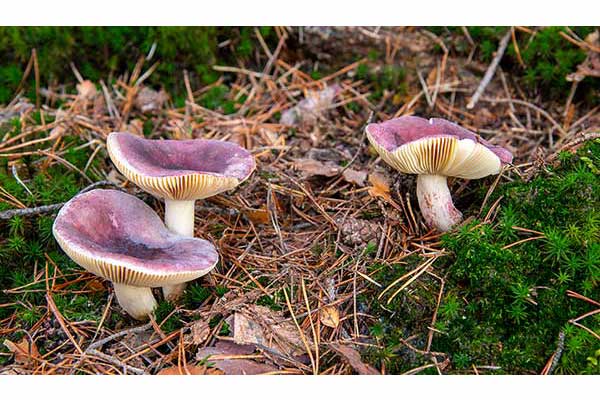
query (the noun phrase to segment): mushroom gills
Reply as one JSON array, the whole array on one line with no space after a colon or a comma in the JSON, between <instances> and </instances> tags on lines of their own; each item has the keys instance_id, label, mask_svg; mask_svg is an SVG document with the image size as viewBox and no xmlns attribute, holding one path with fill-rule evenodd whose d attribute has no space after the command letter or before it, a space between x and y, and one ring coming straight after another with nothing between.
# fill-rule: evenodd
<instances>
[{"instance_id":1,"label":"mushroom gills","mask_svg":"<svg viewBox=\"0 0 600 400\"><path fill-rule=\"evenodd\" d=\"M417 179L417 192L418 202L423 216L428 226L437 228L440 232L445 232L451 229L453 226L462 221L462 214L454 207L451 195L447 184L447 180L446 176L440 175L432 175L420 174Z\"/></svg>"},{"instance_id":2,"label":"mushroom gills","mask_svg":"<svg viewBox=\"0 0 600 400\"><path fill-rule=\"evenodd\" d=\"M257 165L251 153L236 144L217 140L196 139L192 140L152 140L138 137L127 132L112 132L107 139L107 146L110 157L118 170L130 180L147 192L165 200L165 224L170 231L181 236L194 237L194 200L210 197L235 187L248 178ZM185 284L162 286L165 299L172 301L180 297L185 289Z\"/></svg>"}]
</instances>

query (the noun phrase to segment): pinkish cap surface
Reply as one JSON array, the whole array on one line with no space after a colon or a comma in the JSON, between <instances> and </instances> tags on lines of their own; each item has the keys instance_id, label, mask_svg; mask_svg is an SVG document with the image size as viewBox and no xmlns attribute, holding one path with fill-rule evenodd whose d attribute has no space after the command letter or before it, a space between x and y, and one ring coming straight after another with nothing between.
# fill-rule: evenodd
<instances>
[{"instance_id":1,"label":"pinkish cap surface","mask_svg":"<svg viewBox=\"0 0 600 400\"><path fill-rule=\"evenodd\" d=\"M374 141L380 146L386 150L392 152L404 145L418 140L437 137L454 137L458 139L469 139L484 146L491 151L499 158L502 163L507 164L512 162L513 157L511 152L499 146L493 145L476 134L454 123L444 119L438 118L427 119L415 116L404 116L379 123L375 123L369 124L366 128L367 132Z\"/></svg>"},{"instance_id":2,"label":"pinkish cap surface","mask_svg":"<svg viewBox=\"0 0 600 400\"><path fill-rule=\"evenodd\" d=\"M224 141L200 139L190 140L154 140L142 138L128 133L111 133L110 138L118 145L121 157L125 158L130 167L142 174L153 177L179 176L193 173L197 173L235 178L242 182L248 177L255 167L255 161L251 154L245 149L233 143Z\"/></svg>"},{"instance_id":3,"label":"pinkish cap surface","mask_svg":"<svg viewBox=\"0 0 600 400\"><path fill-rule=\"evenodd\" d=\"M127 133L112 132L107 139L108 152L114 164L123 175L148 192L160 198L172 200L195 200L209 197L234 188L250 176L255 167L254 158L248 151L233 143L221 141L200 139L192 140L149 140Z\"/></svg>"},{"instance_id":4,"label":"pinkish cap surface","mask_svg":"<svg viewBox=\"0 0 600 400\"><path fill-rule=\"evenodd\" d=\"M218 261L218 255L214 246L206 240L176 235L167 229L153 209L137 198L120 191L96 189L76 196L64 205L54 222L53 231L55 237L65 252L77 263L93 273L118 283L141 286L156 286L185 282L203 275L211 270Z\"/></svg>"}]
</instances>

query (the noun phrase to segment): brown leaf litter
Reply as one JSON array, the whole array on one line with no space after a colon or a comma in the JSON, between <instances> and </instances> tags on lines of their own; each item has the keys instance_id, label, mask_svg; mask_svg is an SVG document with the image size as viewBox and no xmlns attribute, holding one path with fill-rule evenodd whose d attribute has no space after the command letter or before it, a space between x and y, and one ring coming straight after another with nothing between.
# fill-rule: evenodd
<instances>
[{"instance_id":1,"label":"brown leaf litter","mask_svg":"<svg viewBox=\"0 0 600 400\"><path fill-rule=\"evenodd\" d=\"M402 115L431 115L453 120L496 143L509 146L516 154L515 165L501 177L508 180L533 173L544 163L530 163L538 153L541 161L598 130L597 110L583 103L528 101L517 83L496 73L472 113L464 109L488 66L450 54L444 40L421 28L313 28L302 31L308 51L313 47L365 52L345 65L330 65L332 71L318 81L308 74L316 65L311 57L296 59L288 47L289 36L301 34L299 28L276 27L274 31L282 44L280 51L256 55L260 65L240 65L210 86L190 79L185 106L173 108L167 94L142 84L153 69L141 58L134 70L115 76L109 83L78 80L77 94L69 93L73 86L56 84L40 89L41 108L20 96L0 110L0 124L7 132L0 142L0 153L28 185L23 160L30 159L41 171L58 164L88 184L88 179L106 179L144 200L161 214L163 203L140 193L112 167L104 145L108 133L123 129L152 139L201 138L233 141L250 150L257 160L257 171L234 191L197 202L196 234L216 243L222 260L212 272L197 283L212 289L202 304L178 304L169 316L183 325L171 331L165 320L135 328L123 317L116 301L108 302L100 320L70 321L55 305L44 302L29 305L42 317L27 329L26 341L9 336L6 345L13 357L0 368L0 373L61 374L185 374L379 373L360 358L363 346L381 347L368 331L373 317L364 296L375 296L381 290L368 266L377 264L386 269L411 254L424 256L440 250L439 235L424 228L414 198L414 178L399 174L383 164L368 146L362 131L367 120L379 121ZM74 294L73 284L89 278L82 270L63 271L56 265L52 276L43 274L53 258L33 266L36 286L6 289L11 302L22 301L21 295L33 290L64 296L110 296L111 285L92 283ZM373 95L373 83L356 79L359 65L376 72L396 62L407 70L405 94L386 88L377 99ZM218 106L211 110L201 106L205 92L227 81L227 99L239 107L227 114ZM63 161L66 154L75 147L89 149L89 158L82 169ZM411 343L435 343L436 336L428 337L431 320L426 320L423 329L407 332ZM14 314L0 321L5 335L17 335L24 325ZM594 69L597 44L574 40L574 45L587 46L589 58L584 67ZM0 201L19 209L27 209L23 199L0 191ZM434 264L411 284L423 284L428 273L444 275ZM444 289L436 281L427 286L434 298ZM373 48L380 50L381 60L369 60L366 53ZM431 349L412 346L402 350L414 354ZM373 254L363 254L368 242L377 246ZM442 367L449 357L432 353ZM405 290L406 301L418 302L413 293ZM9 123L18 117L18 131ZM417 79L417 67L425 85ZM436 309L427 310L433 319ZM431 50L438 45L442 53ZM227 291L224 296L215 286Z\"/></svg>"},{"instance_id":2,"label":"brown leaf litter","mask_svg":"<svg viewBox=\"0 0 600 400\"><path fill-rule=\"evenodd\" d=\"M303 176L306 178L313 176L322 176L331 177L337 175L341 172L342 168L338 165L331 161L322 162L318 160L312 159L298 159L294 164L297 170L303 172Z\"/></svg>"},{"instance_id":3,"label":"brown leaf litter","mask_svg":"<svg viewBox=\"0 0 600 400\"><path fill-rule=\"evenodd\" d=\"M362 360L359 352L351 347L346 345L340 344L331 344L328 346L337 353L342 356L345 361L349 363L356 372L361 375L379 375L380 373L376 369L369 365L365 364Z\"/></svg>"},{"instance_id":4,"label":"brown leaf litter","mask_svg":"<svg viewBox=\"0 0 600 400\"><path fill-rule=\"evenodd\" d=\"M264 349L268 349L277 353L292 357L304 354L306 350L300 334L293 322L283 316L281 312L274 311L264 306L250 304L242 307L234 313L232 318L233 340L235 343L243 345L256 345Z\"/></svg>"},{"instance_id":5,"label":"brown leaf litter","mask_svg":"<svg viewBox=\"0 0 600 400\"><path fill-rule=\"evenodd\" d=\"M275 365L264 362L257 362L256 359L261 360L265 357L258 354L254 354L256 349L253 345L241 345L225 341L219 341L213 346L199 349L195 356L197 360L221 371L227 375L254 375L275 373L280 370Z\"/></svg>"}]
</instances>

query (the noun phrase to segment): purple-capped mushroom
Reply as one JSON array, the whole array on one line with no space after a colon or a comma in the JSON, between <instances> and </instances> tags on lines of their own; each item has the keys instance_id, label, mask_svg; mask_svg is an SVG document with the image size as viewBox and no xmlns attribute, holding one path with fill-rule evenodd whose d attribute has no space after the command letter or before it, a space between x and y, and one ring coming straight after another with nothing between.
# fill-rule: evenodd
<instances>
[{"instance_id":1,"label":"purple-capped mushroom","mask_svg":"<svg viewBox=\"0 0 600 400\"><path fill-rule=\"evenodd\" d=\"M499 173L503 165L512 163L512 154L504 148L493 145L474 133L452 122L438 118L427 119L414 116L405 116L384 122L368 124L366 130L368 139L384 161L402 173L417 174L417 197L422 214L428 226L434 227L443 232L447 231L462 220L462 214L454 206L447 183L447 177L457 177L467 179L477 179L490 175Z\"/></svg>"},{"instance_id":2,"label":"purple-capped mushroom","mask_svg":"<svg viewBox=\"0 0 600 400\"><path fill-rule=\"evenodd\" d=\"M150 288L184 283L202 276L214 268L218 260L218 255L214 246L206 240L178 235L167 229L154 210L142 201L121 191L96 189L76 196L63 206L57 216L53 226L53 234L60 246L71 259L91 273L109 280L113 283L116 296L121 307L135 319L146 319L157 305Z\"/></svg>"},{"instance_id":3,"label":"purple-capped mushroom","mask_svg":"<svg viewBox=\"0 0 600 400\"><path fill-rule=\"evenodd\" d=\"M234 188L248 178L255 168L254 158L248 151L233 143L215 140L154 140L146 139L127 133L112 132L107 139L108 152L117 169L126 177L144 190L165 201L165 223L169 229L176 233L187 236L194 236L194 220L195 200L210 197ZM163 287L163 292L166 299L173 300L182 295L185 285Z\"/></svg>"}]
</instances>

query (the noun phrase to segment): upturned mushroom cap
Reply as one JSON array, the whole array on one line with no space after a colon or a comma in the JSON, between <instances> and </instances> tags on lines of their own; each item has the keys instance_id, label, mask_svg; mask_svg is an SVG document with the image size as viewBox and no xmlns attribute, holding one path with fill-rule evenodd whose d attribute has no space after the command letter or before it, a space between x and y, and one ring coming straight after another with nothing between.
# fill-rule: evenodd
<instances>
[{"instance_id":1,"label":"upturned mushroom cap","mask_svg":"<svg viewBox=\"0 0 600 400\"><path fill-rule=\"evenodd\" d=\"M437 118L426 119L413 116L406 116L379 123L370 124L365 128L368 138L383 160L401 172L415 174L443 175L471 179L476 179L499 173L502 164L506 164L512 162L512 154L507 150L501 147L493 145L472 132L456 124L446 120Z\"/></svg>"},{"instance_id":2,"label":"upturned mushroom cap","mask_svg":"<svg viewBox=\"0 0 600 400\"><path fill-rule=\"evenodd\" d=\"M186 282L197 278L209 272L217 263L218 255L213 245L206 240L176 235L169 231L155 212L142 201L121 191L96 189L76 196L62 207L53 225L54 236L61 247L70 258L90 272L114 282L132 286L155 287Z\"/></svg>"},{"instance_id":3,"label":"upturned mushroom cap","mask_svg":"<svg viewBox=\"0 0 600 400\"><path fill-rule=\"evenodd\" d=\"M248 151L233 143L221 141L200 139L192 140L153 140L141 138L131 134L112 132L107 139L108 151L113 162L122 174L146 191L160 198L171 200L195 200L209 197L233 188L249 177L255 167L254 158Z\"/></svg>"}]
</instances>

